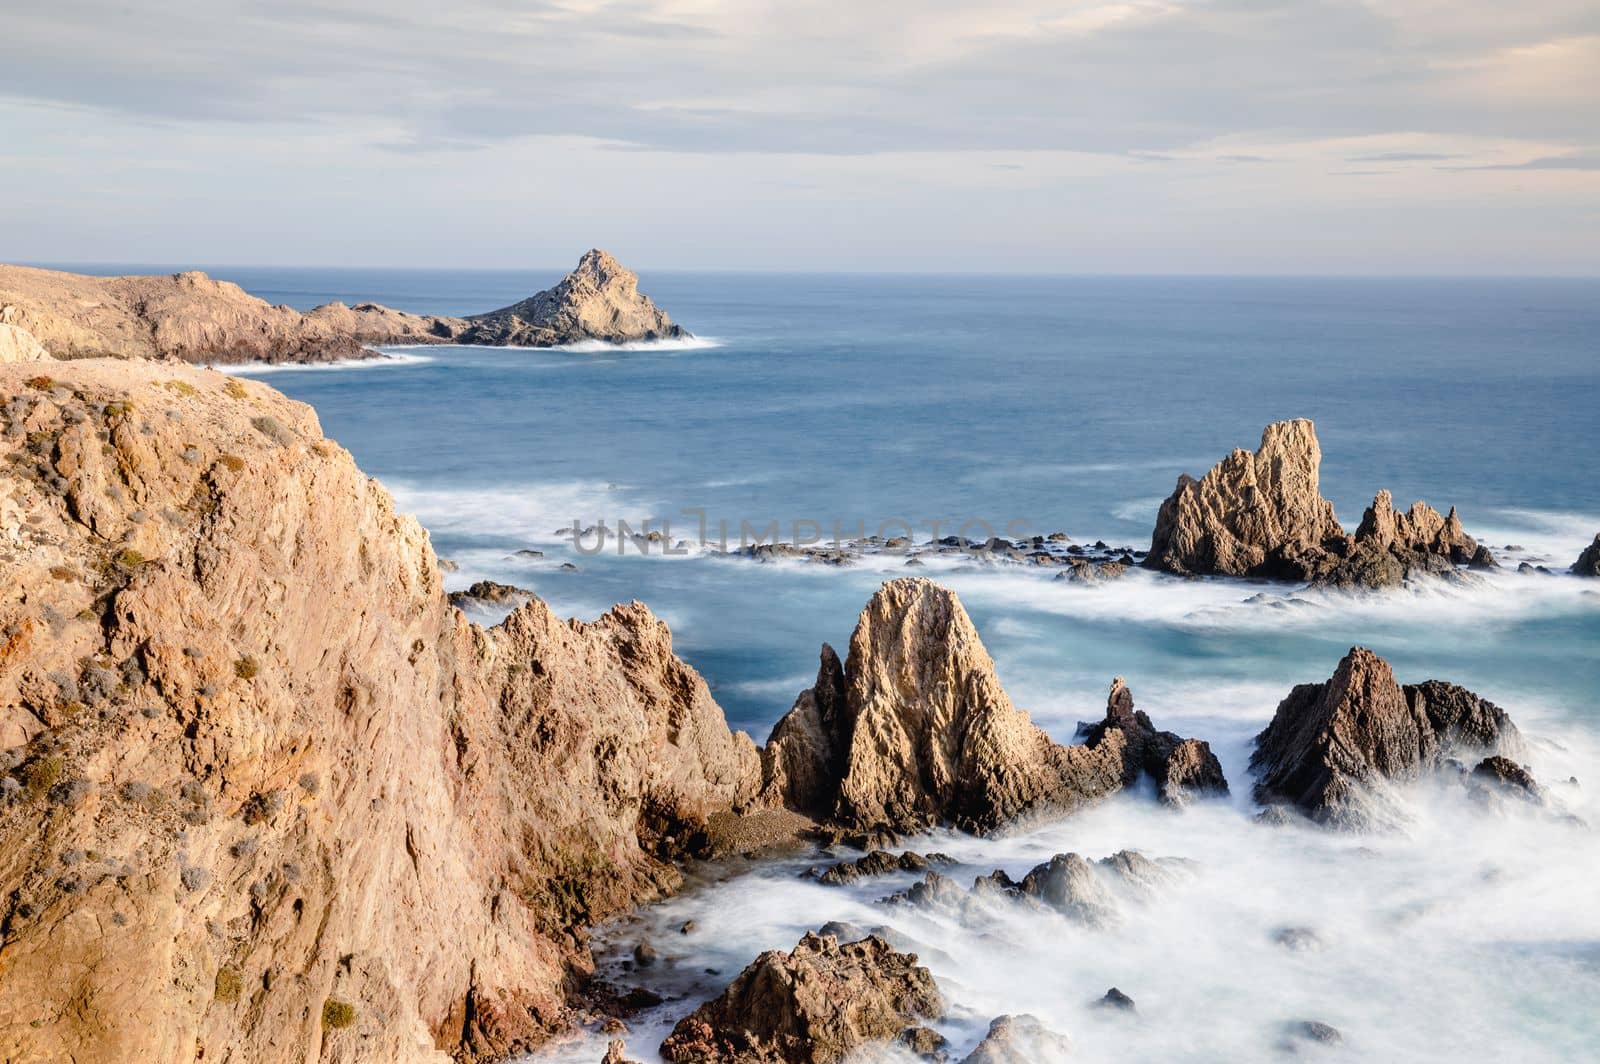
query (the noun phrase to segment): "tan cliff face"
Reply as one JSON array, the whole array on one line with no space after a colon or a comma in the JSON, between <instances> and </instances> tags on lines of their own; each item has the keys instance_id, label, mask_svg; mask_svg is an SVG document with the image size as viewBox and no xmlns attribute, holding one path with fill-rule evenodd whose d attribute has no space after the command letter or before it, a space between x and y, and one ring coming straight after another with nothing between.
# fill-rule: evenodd
<instances>
[{"instance_id":1,"label":"tan cliff face","mask_svg":"<svg viewBox=\"0 0 1600 1064\"><path fill-rule=\"evenodd\" d=\"M450 343L550 346L592 339L621 342L688 335L637 289L638 277L598 248L583 255L577 268L558 284L515 305L467 319L413 314L371 303L349 306L336 301L302 313L289 307L271 305L231 283L193 271L170 275L103 277L0 264L0 324L26 329L56 358L172 356L193 362L314 362L372 356L366 345Z\"/></svg>"},{"instance_id":2,"label":"tan cliff face","mask_svg":"<svg viewBox=\"0 0 1600 1064\"><path fill-rule=\"evenodd\" d=\"M0 366L0 741L6 768L0 791L0 1055L12 1060L405 1061L497 1058L563 1024L567 991L590 963L575 924L603 917L676 884L668 862L715 816L749 803L760 781L757 754L748 737L731 734L699 675L673 656L667 628L635 603L589 624L561 621L535 600L493 630L477 629L446 603L426 534L320 430L312 411L262 386L179 364L92 361Z\"/></svg>"}]
</instances>

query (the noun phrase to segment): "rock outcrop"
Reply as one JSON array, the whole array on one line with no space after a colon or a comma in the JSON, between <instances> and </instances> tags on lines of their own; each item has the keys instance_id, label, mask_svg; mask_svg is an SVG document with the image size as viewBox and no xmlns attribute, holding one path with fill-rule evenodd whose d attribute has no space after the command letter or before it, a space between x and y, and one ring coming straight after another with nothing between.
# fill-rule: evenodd
<instances>
[{"instance_id":1,"label":"rock outcrop","mask_svg":"<svg viewBox=\"0 0 1600 1064\"><path fill-rule=\"evenodd\" d=\"M18 363L50 361L51 356L32 334L19 326L7 324L0 324L0 363Z\"/></svg>"},{"instance_id":2,"label":"rock outcrop","mask_svg":"<svg viewBox=\"0 0 1600 1064\"><path fill-rule=\"evenodd\" d=\"M963 1059L962 1064L1065 1064L1071 1058L1072 1046L1068 1038L1044 1026L1038 1018L1028 1014L999 1016L993 1020L985 1037L971 1053Z\"/></svg>"},{"instance_id":3,"label":"rock outcrop","mask_svg":"<svg viewBox=\"0 0 1600 1064\"><path fill-rule=\"evenodd\" d=\"M1120 732L1122 740L1123 786L1132 786L1143 772L1155 783L1159 798L1166 804L1181 805L1196 797L1227 794L1228 786L1219 761L1204 740L1183 738L1172 732L1158 731L1145 712L1135 709L1131 692L1120 676L1112 681L1105 718L1083 730L1087 746L1098 747L1105 741L1109 731Z\"/></svg>"},{"instance_id":4,"label":"rock outcrop","mask_svg":"<svg viewBox=\"0 0 1600 1064\"><path fill-rule=\"evenodd\" d=\"M578 266L557 285L510 306L467 318L453 339L459 343L544 347L568 344L584 340L597 340L615 343L683 337L688 334L638 290L638 277L605 252L594 248L581 257Z\"/></svg>"},{"instance_id":5,"label":"rock outcrop","mask_svg":"<svg viewBox=\"0 0 1600 1064\"><path fill-rule=\"evenodd\" d=\"M760 782L759 755L747 736L731 733L699 674L673 655L670 633L642 604L619 606L593 623L563 621L534 599L493 629L479 629L448 605L426 534L320 430L313 412L260 384L174 363L91 360L0 368L0 619L0 1056L19 1061L499 1061L567 1024L566 995L592 970L582 927L675 887L674 856L701 846L712 824L753 802Z\"/></svg>"},{"instance_id":6,"label":"rock outcrop","mask_svg":"<svg viewBox=\"0 0 1600 1064\"><path fill-rule=\"evenodd\" d=\"M370 303L329 303L302 313L284 305L273 306L230 283L193 271L170 275L102 277L0 264L0 322L26 329L56 358L173 356L190 362L316 362L373 356L370 344L484 343L540 347L591 339L615 342L687 335L637 290L637 278L603 251L590 250L563 282L511 307L470 318L417 315Z\"/></svg>"},{"instance_id":7,"label":"rock outcrop","mask_svg":"<svg viewBox=\"0 0 1600 1064\"><path fill-rule=\"evenodd\" d=\"M1269 726L1258 736L1250 767L1259 774L1254 796L1262 805L1291 805L1317 821L1340 828L1365 829L1387 826L1396 817L1382 793L1385 782L1411 780L1454 754L1469 751L1515 755L1522 747L1518 730L1503 710L1460 686L1437 680L1401 687L1386 661L1364 647L1353 647L1327 682L1299 685L1280 703Z\"/></svg>"},{"instance_id":8,"label":"rock outcrop","mask_svg":"<svg viewBox=\"0 0 1600 1064\"><path fill-rule=\"evenodd\" d=\"M1600 534L1597 534L1593 542L1583 550L1571 568L1571 571L1581 576L1600 578Z\"/></svg>"},{"instance_id":9,"label":"rock outcrop","mask_svg":"<svg viewBox=\"0 0 1600 1064\"><path fill-rule=\"evenodd\" d=\"M862 1047L890 1041L924 1021L942 1017L945 1004L928 970L918 965L916 955L899 952L874 935L849 943L808 932L791 952L771 950L758 957L722 993L681 1020L659 1049L664 1060L686 1064L833 1064Z\"/></svg>"},{"instance_id":10,"label":"rock outcrop","mask_svg":"<svg viewBox=\"0 0 1600 1064\"><path fill-rule=\"evenodd\" d=\"M1185 863L1171 857L1153 860L1136 851L1125 850L1094 862L1074 852L1059 854L1031 869L1021 881L1014 881L1001 869L974 881L975 896L1021 900L1048 908L1076 923L1092 928L1110 928L1123 922L1126 904L1147 901L1156 891L1184 876Z\"/></svg>"},{"instance_id":11,"label":"rock outcrop","mask_svg":"<svg viewBox=\"0 0 1600 1064\"><path fill-rule=\"evenodd\" d=\"M1160 509L1145 566L1181 575L1226 575L1311 582L1346 588L1393 587L1418 574L1452 572L1457 564L1489 569L1496 565L1492 553L1465 533L1454 508L1445 517L1419 500L1406 512L1395 512L1389 491L1379 491L1354 535L1347 534L1337 521L1332 504L1320 496L1319 476L1321 452L1311 420L1299 419L1268 424L1256 453L1237 449L1197 481L1185 473Z\"/></svg>"},{"instance_id":12,"label":"rock outcrop","mask_svg":"<svg viewBox=\"0 0 1600 1064\"><path fill-rule=\"evenodd\" d=\"M995 674L993 663L956 594L924 578L904 578L884 583L860 615L844 665L825 647L817 686L802 695L775 728L763 753L766 794L802 814L861 830L912 831L942 823L973 832L989 832L1024 817L1065 813L1111 795L1133 779L1146 760L1177 772L1169 787L1174 795L1214 767L1214 758L1197 772L1185 760L1210 758L1203 746L1179 751L1139 713L1104 726L1089 745L1060 746L1009 701Z\"/></svg>"}]
</instances>

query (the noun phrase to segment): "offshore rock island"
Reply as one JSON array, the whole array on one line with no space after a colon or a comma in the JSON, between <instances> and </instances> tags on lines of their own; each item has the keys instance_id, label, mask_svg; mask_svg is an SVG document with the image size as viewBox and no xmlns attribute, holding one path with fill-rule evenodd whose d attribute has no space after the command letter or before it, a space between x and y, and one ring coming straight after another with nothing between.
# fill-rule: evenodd
<instances>
[{"instance_id":1,"label":"offshore rock island","mask_svg":"<svg viewBox=\"0 0 1600 1064\"><path fill-rule=\"evenodd\" d=\"M550 347L590 340L614 343L679 338L690 335L637 289L638 277L605 252L594 248L559 284L512 306L464 318L412 314L371 303L328 303L303 313L283 305L274 306L231 283L196 272L149 276L103 277L0 264L0 323L26 332L55 359L173 357L195 363L312 363L374 357L373 345L462 344Z\"/></svg>"}]
</instances>

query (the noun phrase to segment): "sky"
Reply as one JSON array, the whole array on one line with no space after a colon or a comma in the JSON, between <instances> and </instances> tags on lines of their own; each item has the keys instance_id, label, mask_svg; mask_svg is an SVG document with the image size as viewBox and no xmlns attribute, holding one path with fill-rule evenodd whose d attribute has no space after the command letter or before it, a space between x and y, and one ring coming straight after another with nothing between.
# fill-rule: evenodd
<instances>
[{"instance_id":1,"label":"sky","mask_svg":"<svg viewBox=\"0 0 1600 1064\"><path fill-rule=\"evenodd\" d=\"M1129 273L1600 275L1600 4L1592 0L1205 0L971 3L948 0L281 0L8 0L0 42L0 261L522 268L567 264L588 246L604 246L637 269Z\"/></svg>"}]
</instances>

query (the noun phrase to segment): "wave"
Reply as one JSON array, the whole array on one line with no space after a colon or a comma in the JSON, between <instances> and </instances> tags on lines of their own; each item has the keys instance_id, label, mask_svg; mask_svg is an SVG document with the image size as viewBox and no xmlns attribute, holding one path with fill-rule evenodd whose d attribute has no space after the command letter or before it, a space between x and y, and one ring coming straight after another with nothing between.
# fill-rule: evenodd
<instances>
[{"instance_id":1,"label":"wave","mask_svg":"<svg viewBox=\"0 0 1600 1064\"><path fill-rule=\"evenodd\" d=\"M386 344L378 349L385 352L396 352L417 349L443 349L484 352L512 352L524 354L537 354L551 352L589 354L669 352L703 350L724 347L725 343L719 338L707 336L688 336L688 337L630 341L617 343L601 340L584 340L568 344L547 346L439 343L405 344Z\"/></svg>"},{"instance_id":2,"label":"wave","mask_svg":"<svg viewBox=\"0 0 1600 1064\"><path fill-rule=\"evenodd\" d=\"M390 368L428 363L434 361L431 357L390 352L384 348L377 358L349 359L315 363L280 363L250 362L231 364L215 364L210 367L229 375L256 376L284 372L318 372Z\"/></svg>"}]
</instances>

